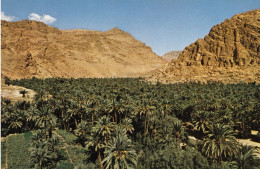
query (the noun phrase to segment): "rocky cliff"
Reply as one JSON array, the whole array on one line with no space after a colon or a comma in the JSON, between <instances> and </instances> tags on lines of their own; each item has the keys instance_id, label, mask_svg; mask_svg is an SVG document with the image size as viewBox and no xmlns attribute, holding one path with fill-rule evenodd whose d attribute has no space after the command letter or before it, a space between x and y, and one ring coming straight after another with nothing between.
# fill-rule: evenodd
<instances>
[{"instance_id":1,"label":"rocky cliff","mask_svg":"<svg viewBox=\"0 0 260 169\"><path fill-rule=\"evenodd\" d=\"M197 82L220 81L226 83L236 83L241 81L250 82L257 81L259 84L260 80L260 9L259 9L236 15L230 19L226 20L220 24L213 26L208 35L185 48L176 60L171 61L166 67L162 68L150 77L148 80L153 81L160 81L165 83L188 82Z\"/></svg>"},{"instance_id":2,"label":"rocky cliff","mask_svg":"<svg viewBox=\"0 0 260 169\"><path fill-rule=\"evenodd\" d=\"M72 77L76 78L81 77L132 77L141 76L164 65L167 61L161 58L152 52L151 48L147 46L143 43L137 40L129 34L117 28L112 29L106 32L86 30L59 30L40 22L24 20L25 21L13 22L1 21L2 29L2 39L1 43L2 51L1 63L2 69L2 75L14 78L26 78L37 77L41 78L54 77Z\"/></svg>"}]
</instances>

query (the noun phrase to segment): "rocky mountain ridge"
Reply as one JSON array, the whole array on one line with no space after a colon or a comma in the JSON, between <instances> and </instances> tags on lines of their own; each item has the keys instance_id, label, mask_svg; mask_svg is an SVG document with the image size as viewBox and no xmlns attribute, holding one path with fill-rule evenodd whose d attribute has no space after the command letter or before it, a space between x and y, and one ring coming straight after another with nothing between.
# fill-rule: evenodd
<instances>
[{"instance_id":1,"label":"rocky mountain ridge","mask_svg":"<svg viewBox=\"0 0 260 169\"><path fill-rule=\"evenodd\" d=\"M40 78L57 77L71 77L75 78L82 77L134 77L141 76L162 66L168 62L161 58L154 53L151 48L136 39L128 33L123 31L118 28L114 28L105 32L79 29L75 30L60 30L37 21L23 20L25 21L13 22L1 21L2 29L2 40L1 44L2 50L1 64L2 68L2 75L15 79L36 77Z\"/></svg>"},{"instance_id":2,"label":"rocky mountain ridge","mask_svg":"<svg viewBox=\"0 0 260 169\"><path fill-rule=\"evenodd\" d=\"M222 23L212 27L208 35L203 38L198 40L185 48L176 60L171 61L168 65L162 68L147 79L154 82L159 81L166 83L191 82L201 82L218 81L226 83L237 83L241 81L250 82L260 82L260 9L255 10L236 15L230 19L227 19Z\"/></svg>"}]
</instances>

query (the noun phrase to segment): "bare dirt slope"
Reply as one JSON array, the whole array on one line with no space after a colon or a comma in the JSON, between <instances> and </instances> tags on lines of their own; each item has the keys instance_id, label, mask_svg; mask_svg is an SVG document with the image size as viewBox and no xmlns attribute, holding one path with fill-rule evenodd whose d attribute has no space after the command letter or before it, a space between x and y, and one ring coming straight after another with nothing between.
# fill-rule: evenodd
<instances>
[{"instance_id":1,"label":"bare dirt slope","mask_svg":"<svg viewBox=\"0 0 260 169\"><path fill-rule=\"evenodd\" d=\"M197 41L184 49L177 59L172 61L166 66L162 68L151 76L148 80L153 81L160 81L166 83L189 82L197 82L220 81L226 83L237 83L241 81L250 82L260 82L260 9L259 9L236 15L230 19L228 19L212 28L209 33L202 39L197 40Z\"/></svg>"},{"instance_id":2,"label":"bare dirt slope","mask_svg":"<svg viewBox=\"0 0 260 169\"><path fill-rule=\"evenodd\" d=\"M1 87L1 98L8 99L13 102L21 101L23 100L28 101L32 101L35 94L36 94L35 91L23 87L10 85L11 86L3 85ZM21 89L22 90L26 90L28 92L24 95L26 96L24 98L22 94L20 94Z\"/></svg>"},{"instance_id":3,"label":"bare dirt slope","mask_svg":"<svg viewBox=\"0 0 260 169\"><path fill-rule=\"evenodd\" d=\"M1 61L2 67L2 74L14 78L24 78L37 77L41 78L54 77L72 77L76 78L81 77L130 77L141 76L162 66L168 62L156 55L151 49L143 43L137 40L129 34L117 28L114 28L106 32L86 30L59 30L40 22L24 20L25 21L13 22L1 21L2 29L2 43L1 41L2 53Z\"/></svg>"}]
</instances>

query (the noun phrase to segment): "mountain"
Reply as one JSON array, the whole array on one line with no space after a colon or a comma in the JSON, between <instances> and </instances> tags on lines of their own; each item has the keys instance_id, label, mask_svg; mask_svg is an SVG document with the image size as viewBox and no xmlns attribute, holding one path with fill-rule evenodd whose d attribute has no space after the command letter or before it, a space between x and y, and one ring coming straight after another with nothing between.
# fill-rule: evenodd
<instances>
[{"instance_id":1,"label":"mountain","mask_svg":"<svg viewBox=\"0 0 260 169\"><path fill-rule=\"evenodd\" d=\"M177 59L179 55L181 52L182 51L171 51L167 53L162 56L160 56L168 61L170 61L174 59Z\"/></svg>"},{"instance_id":2,"label":"mountain","mask_svg":"<svg viewBox=\"0 0 260 169\"><path fill-rule=\"evenodd\" d=\"M118 28L114 28L105 32L89 30L61 30L47 25L41 22L25 20L24 21L14 22L1 21L2 29L2 40L1 44L2 50L1 64L2 68L2 75L12 78L27 78L36 77L40 78L57 77L71 77L75 78L82 77L133 77L142 76L147 73L156 69L167 63L167 61L153 53L152 49L136 39L128 33L123 31Z\"/></svg>"},{"instance_id":3,"label":"mountain","mask_svg":"<svg viewBox=\"0 0 260 169\"><path fill-rule=\"evenodd\" d=\"M177 60L172 61L148 78L148 80L153 82L160 81L166 83L189 82L202 82L219 81L225 83L237 83L241 81L248 82L260 82L260 9L255 10L236 15L230 19L227 19L222 23L212 27L208 35L206 35L203 39L199 39L183 50L180 54Z\"/></svg>"}]
</instances>

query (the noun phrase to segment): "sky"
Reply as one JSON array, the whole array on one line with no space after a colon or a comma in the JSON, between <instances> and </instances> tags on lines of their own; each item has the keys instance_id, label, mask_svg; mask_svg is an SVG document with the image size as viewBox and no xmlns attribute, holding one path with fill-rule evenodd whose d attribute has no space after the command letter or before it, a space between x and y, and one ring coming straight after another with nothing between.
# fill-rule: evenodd
<instances>
[{"instance_id":1,"label":"sky","mask_svg":"<svg viewBox=\"0 0 260 169\"><path fill-rule=\"evenodd\" d=\"M1 0L1 19L12 21L18 21L27 19L41 21L51 26L61 29L87 29L105 31L116 27L129 33L139 40L151 47L156 54L161 55L173 50L182 50L187 46L199 38L202 38L209 33L211 27L222 22L226 19L231 18L233 15L251 10L260 8L260 0Z\"/></svg>"}]
</instances>

